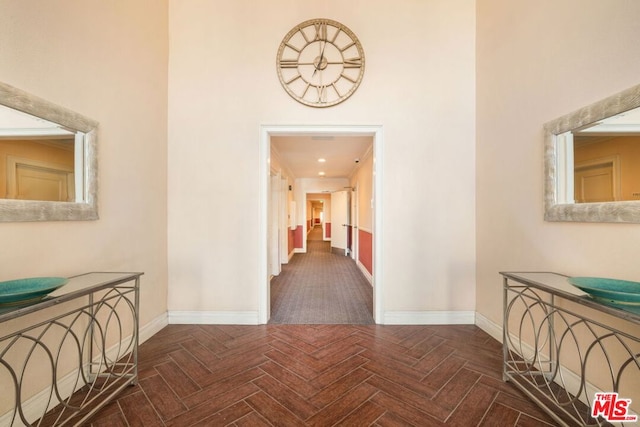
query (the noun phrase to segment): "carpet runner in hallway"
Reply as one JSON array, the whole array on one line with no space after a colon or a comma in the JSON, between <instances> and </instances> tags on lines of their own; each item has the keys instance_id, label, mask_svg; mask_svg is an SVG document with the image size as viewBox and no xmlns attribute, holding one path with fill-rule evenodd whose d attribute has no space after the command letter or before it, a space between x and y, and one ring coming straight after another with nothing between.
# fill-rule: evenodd
<instances>
[{"instance_id":1,"label":"carpet runner in hallway","mask_svg":"<svg viewBox=\"0 0 640 427\"><path fill-rule=\"evenodd\" d=\"M330 242L322 241L321 227L316 227L309 234L307 242L307 253L296 253L289 263L284 265L280 274L271 280L271 318L269 323L280 324L373 324L373 289L351 258L331 253Z\"/></svg>"}]
</instances>

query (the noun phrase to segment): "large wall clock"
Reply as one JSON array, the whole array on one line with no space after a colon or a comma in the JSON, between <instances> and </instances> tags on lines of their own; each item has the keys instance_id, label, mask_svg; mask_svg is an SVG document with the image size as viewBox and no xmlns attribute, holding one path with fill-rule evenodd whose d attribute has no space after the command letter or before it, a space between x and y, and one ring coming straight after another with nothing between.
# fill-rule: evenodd
<instances>
[{"instance_id":1,"label":"large wall clock","mask_svg":"<svg viewBox=\"0 0 640 427\"><path fill-rule=\"evenodd\" d=\"M287 33L280 45L277 54L277 72L282 85L289 95L302 104L314 107L328 107L344 101L354 93L362 81L365 65L364 51L360 42L353 32L341 23L327 19L313 19L301 23Z\"/></svg>"}]
</instances>

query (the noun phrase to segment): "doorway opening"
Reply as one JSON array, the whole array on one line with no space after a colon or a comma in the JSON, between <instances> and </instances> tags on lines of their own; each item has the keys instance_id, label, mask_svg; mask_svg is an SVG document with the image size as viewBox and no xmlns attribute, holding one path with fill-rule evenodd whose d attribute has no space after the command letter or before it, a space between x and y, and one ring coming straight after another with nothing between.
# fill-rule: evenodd
<instances>
[{"instance_id":1,"label":"doorway opening","mask_svg":"<svg viewBox=\"0 0 640 427\"><path fill-rule=\"evenodd\" d=\"M383 140L382 126L369 126L283 125L271 126L263 125L260 129L260 218L259 255L260 259L259 280L259 323L266 324L270 317L270 279L278 261L282 259L291 238L301 240L303 245L296 245L298 252L306 252L306 234L309 228L306 222L308 212L305 196L309 192L302 188L295 201L293 194L294 190L271 166L271 138L284 137L312 137L319 138L346 137L368 137L372 148L371 184L372 188L370 202L372 215L371 224L371 277L373 289L373 318L376 323L383 323L383 309L382 250L383 246L382 219L382 160L381 156ZM283 233L279 233L279 237L273 236L276 231L270 218L277 213L286 214L287 228L293 235L282 237ZM288 208L273 203L273 194L272 189L275 184L282 198L287 196L291 202L287 203ZM295 217L300 214L305 215L304 219ZM296 203L303 205L296 208Z\"/></svg>"}]
</instances>

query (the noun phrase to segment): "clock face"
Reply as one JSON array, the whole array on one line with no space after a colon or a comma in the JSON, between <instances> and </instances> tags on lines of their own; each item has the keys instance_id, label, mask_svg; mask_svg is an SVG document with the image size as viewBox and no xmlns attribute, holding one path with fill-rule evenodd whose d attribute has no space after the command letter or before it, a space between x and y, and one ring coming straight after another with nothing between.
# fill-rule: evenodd
<instances>
[{"instance_id":1,"label":"clock face","mask_svg":"<svg viewBox=\"0 0 640 427\"><path fill-rule=\"evenodd\" d=\"M348 28L338 22L327 19L313 19L299 24L284 37L277 54L277 71L281 83L290 96L303 104L314 107L326 107L338 104L352 95L361 82L364 72L364 52L358 39Z\"/></svg>"}]
</instances>

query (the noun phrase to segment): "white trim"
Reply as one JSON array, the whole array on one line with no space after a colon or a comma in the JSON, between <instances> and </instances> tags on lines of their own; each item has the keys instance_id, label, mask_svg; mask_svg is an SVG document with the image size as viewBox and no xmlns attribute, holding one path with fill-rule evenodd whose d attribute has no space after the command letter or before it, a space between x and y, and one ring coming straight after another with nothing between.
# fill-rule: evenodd
<instances>
[{"instance_id":1,"label":"white trim","mask_svg":"<svg viewBox=\"0 0 640 427\"><path fill-rule=\"evenodd\" d=\"M200 311L169 311L168 316L169 324L207 324L230 325L260 325L258 312L254 311L222 312Z\"/></svg>"},{"instance_id":2,"label":"white trim","mask_svg":"<svg viewBox=\"0 0 640 427\"><path fill-rule=\"evenodd\" d=\"M372 284L373 286L373 278L372 276L363 264L358 260L357 259L356 264L367 280L371 286Z\"/></svg>"},{"instance_id":3,"label":"white trim","mask_svg":"<svg viewBox=\"0 0 640 427\"><path fill-rule=\"evenodd\" d=\"M471 311L388 311L384 313L384 324L391 325L435 325L458 324L475 324L475 312Z\"/></svg>"},{"instance_id":4,"label":"white trim","mask_svg":"<svg viewBox=\"0 0 640 427\"><path fill-rule=\"evenodd\" d=\"M150 321L139 329L139 344L141 344L149 339L169 324L168 318L168 314L169 313L165 312Z\"/></svg>"},{"instance_id":5,"label":"white trim","mask_svg":"<svg viewBox=\"0 0 640 427\"><path fill-rule=\"evenodd\" d=\"M270 154L271 136L294 135L325 134L355 136L372 136L374 160L373 164L374 182L373 195L374 199L373 246L373 269L374 305L373 316L377 324L384 323L384 303L382 259L383 246L383 221L382 217L383 197L383 129L381 125L260 125L259 132L259 158L258 171L259 175L258 244L258 255L259 263L257 280L258 292L258 324L264 324L268 322L270 313L267 298L267 286L269 286L267 247L268 178L270 170L269 161Z\"/></svg>"},{"instance_id":6,"label":"white trim","mask_svg":"<svg viewBox=\"0 0 640 427\"><path fill-rule=\"evenodd\" d=\"M498 324L487 318L481 314L476 312L475 317L475 324L481 329L487 333L492 337L501 343L503 342L503 336L502 327Z\"/></svg>"}]
</instances>

